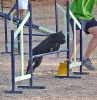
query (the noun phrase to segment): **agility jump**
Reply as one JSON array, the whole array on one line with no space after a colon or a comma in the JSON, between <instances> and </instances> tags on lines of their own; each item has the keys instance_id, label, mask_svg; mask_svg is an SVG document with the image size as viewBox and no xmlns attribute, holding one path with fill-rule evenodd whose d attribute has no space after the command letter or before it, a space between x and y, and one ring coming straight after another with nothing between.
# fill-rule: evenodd
<instances>
[{"instance_id":1,"label":"agility jump","mask_svg":"<svg viewBox=\"0 0 97 100\"><path fill-rule=\"evenodd\" d=\"M86 74L90 74L87 72L83 72L82 67L82 54L83 56L82 47L82 26L75 17L69 9L69 1L67 0L67 10L66 12L56 1L56 7L63 13L64 17L64 26L67 26L66 28L64 27L64 30L65 36L67 40L66 42L67 42L65 47L68 51L67 52L67 61L62 63L62 61L60 64L56 78L57 77L62 78L66 78L64 77L69 78L81 78L76 76L71 76L70 73L70 69L72 69L74 67L80 66L80 71L78 72L73 72L73 73L81 75ZM69 35L70 35L69 24L69 16L71 16L74 21L74 37L73 35L74 39L74 62L70 64L69 59L69 53L70 49L68 43L69 45L70 40ZM81 60L77 61L76 56L76 26L75 28L76 24L80 29L80 59ZM67 15L66 14L67 11Z\"/></svg>"},{"instance_id":2,"label":"agility jump","mask_svg":"<svg viewBox=\"0 0 97 100\"><path fill-rule=\"evenodd\" d=\"M67 45L65 49L52 52L41 54L33 56L32 53L32 26L33 26L32 22L32 18L31 14L32 16L31 3L30 5L29 11L28 13L24 20L23 20L18 28L15 33L13 32L15 31L11 30L12 37L11 40L12 38L11 43L11 58L12 74L12 90L10 91L6 91L4 92L11 93L22 93L22 91L15 90L15 82L20 81L26 79L30 79L30 85L28 86L17 86L20 88L28 88L39 89L43 89L46 87L42 86L33 86L33 75L32 71L33 73L32 66L32 60L33 58L43 56L57 53L62 52L67 52L67 61L66 68L67 66L67 71L65 76L57 76L55 77L68 78L81 78L76 76L71 76L69 73L69 69L73 67L75 67L79 65L80 67L80 72L78 73L83 74L82 69L82 63L80 60L78 63L76 60L76 53L74 59L74 63L72 64L70 64L69 57L69 40L70 42L69 35L69 11L71 15L72 16L74 17L72 17L75 22L75 23L74 27L77 24L80 28L81 30L81 26L69 10L69 6L67 6L67 18L66 20L66 16L65 16L65 20L67 27L66 26L67 30L67 33L66 31L67 37ZM24 59L23 44L23 27L28 19L29 19L29 57L30 61L29 59L30 63L29 63L30 65L30 74L24 75ZM17 36L19 33L20 31L21 33L21 39L20 37L21 41L21 76L15 77L15 67L14 62L15 64L14 59L15 55L14 54L14 40ZM58 4L57 4L56 0L55 1L56 7L60 9L63 13L64 15L66 15L66 11ZM67 0L67 4L69 5L69 3ZM76 38L76 35L74 35L74 38ZM76 39L74 39L75 41L76 44ZM77 52L75 51L74 51L75 53ZM81 56L80 59L81 60ZM82 54L81 55L82 57Z\"/></svg>"},{"instance_id":3,"label":"agility jump","mask_svg":"<svg viewBox=\"0 0 97 100\"><path fill-rule=\"evenodd\" d=\"M41 89L45 87L38 86L40 87L36 86L32 86L32 80L33 82L32 78L32 74L24 75L24 53L23 38L23 27L27 20L29 19L29 31L30 35L29 33L29 40L30 40L29 44L31 43L31 46L32 44L31 42L32 40L31 36L32 38L32 21L31 23L32 19L32 15L31 17L32 13L32 8L30 3L29 6L29 12L28 13L18 28L15 33L13 32L15 31L11 30L11 60L12 74L12 90L10 91L4 91L7 93L22 93L22 91L16 90L15 89L15 82L20 81L26 79L30 79L30 85L29 86L25 86L23 87L30 88L41 88ZM21 75L17 77L15 77L15 61L14 57L15 59L14 50L14 41L18 34L20 34L21 32L21 37L20 35L21 39L20 37L21 41ZM30 47L32 49L32 46L31 47L29 46L29 56L31 60L30 59L31 63L29 64L32 64L32 51L31 52ZM30 39L31 38L31 41Z\"/></svg>"}]
</instances>

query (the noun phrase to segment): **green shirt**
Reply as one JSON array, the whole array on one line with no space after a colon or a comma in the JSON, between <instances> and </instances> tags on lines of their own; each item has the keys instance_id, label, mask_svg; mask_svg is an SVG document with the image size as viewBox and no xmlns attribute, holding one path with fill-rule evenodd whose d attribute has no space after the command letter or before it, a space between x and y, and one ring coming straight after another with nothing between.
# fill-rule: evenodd
<instances>
[{"instance_id":1,"label":"green shirt","mask_svg":"<svg viewBox=\"0 0 97 100\"><path fill-rule=\"evenodd\" d=\"M70 5L70 9L72 13L73 13L75 17L83 20L89 20L93 18L92 12L94 5L96 2L96 0L72 0L71 4Z\"/></svg>"}]
</instances>

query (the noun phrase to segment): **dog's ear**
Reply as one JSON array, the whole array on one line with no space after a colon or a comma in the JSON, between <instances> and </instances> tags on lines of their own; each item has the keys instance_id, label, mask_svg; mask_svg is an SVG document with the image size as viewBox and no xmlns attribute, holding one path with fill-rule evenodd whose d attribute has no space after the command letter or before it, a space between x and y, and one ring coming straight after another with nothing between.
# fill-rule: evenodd
<instances>
[{"instance_id":1,"label":"dog's ear","mask_svg":"<svg viewBox=\"0 0 97 100\"><path fill-rule=\"evenodd\" d=\"M48 36L53 37L55 37L59 34L63 34L63 32L61 30L60 32L51 34Z\"/></svg>"},{"instance_id":2,"label":"dog's ear","mask_svg":"<svg viewBox=\"0 0 97 100\"><path fill-rule=\"evenodd\" d=\"M53 38L56 37L57 33L52 33L54 34L51 34L48 36Z\"/></svg>"}]
</instances>

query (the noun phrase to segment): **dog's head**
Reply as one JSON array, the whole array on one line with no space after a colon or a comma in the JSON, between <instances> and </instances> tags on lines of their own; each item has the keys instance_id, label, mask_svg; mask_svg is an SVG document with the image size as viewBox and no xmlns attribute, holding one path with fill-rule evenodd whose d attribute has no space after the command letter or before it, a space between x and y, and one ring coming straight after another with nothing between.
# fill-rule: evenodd
<instances>
[{"instance_id":1,"label":"dog's head","mask_svg":"<svg viewBox=\"0 0 97 100\"><path fill-rule=\"evenodd\" d=\"M52 34L49 35L50 38L51 36L51 41L49 42L54 43L64 44L66 42L65 37L62 31L60 31L60 32Z\"/></svg>"}]
</instances>

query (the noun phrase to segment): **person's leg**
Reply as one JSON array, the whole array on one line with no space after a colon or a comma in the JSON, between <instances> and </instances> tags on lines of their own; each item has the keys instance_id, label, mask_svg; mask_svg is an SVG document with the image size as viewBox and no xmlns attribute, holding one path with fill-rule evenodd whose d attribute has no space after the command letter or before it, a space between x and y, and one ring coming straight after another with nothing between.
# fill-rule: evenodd
<instances>
[{"instance_id":1,"label":"person's leg","mask_svg":"<svg viewBox=\"0 0 97 100\"><path fill-rule=\"evenodd\" d=\"M78 47L80 43L80 29L76 24L76 52L78 48ZM74 56L74 41L73 39L70 45L70 61L71 63ZM78 18L79 23L82 23L82 30L85 30L86 25L87 21L88 20L79 20ZM71 18L70 22L73 33L74 35L74 22ZM83 37L83 32L82 35Z\"/></svg>"},{"instance_id":2,"label":"person's leg","mask_svg":"<svg viewBox=\"0 0 97 100\"><path fill-rule=\"evenodd\" d=\"M97 46L97 25L96 27L92 27L88 29L88 32L93 35L93 37L89 43L85 54L83 58L84 60L90 57L90 56Z\"/></svg>"},{"instance_id":3,"label":"person's leg","mask_svg":"<svg viewBox=\"0 0 97 100\"><path fill-rule=\"evenodd\" d=\"M92 64L89 58L90 56L97 46L97 32L96 34L97 30L97 23L95 19L93 19L89 21L83 21L83 30L87 33L85 34L89 34L89 33L93 35L93 37L89 43L89 44L86 51L85 55L83 57L83 64L87 69L91 70L95 70L95 68L96 67L92 66ZM74 46L73 41L72 40L70 47L70 61L72 61L73 56L74 54L73 55L74 49L73 45ZM77 31L77 37L76 35L77 39L76 47L77 46L76 48L77 50L80 40L78 37L80 37L80 33L79 35ZM73 27L73 23L71 23L72 28Z\"/></svg>"},{"instance_id":4,"label":"person's leg","mask_svg":"<svg viewBox=\"0 0 97 100\"><path fill-rule=\"evenodd\" d=\"M71 63L74 56L74 40L72 40L72 42L70 44L70 61ZM77 30L76 33L76 49L77 51L80 41L80 30Z\"/></svg>"},{"instance_id":5,"label":"person's leg","mask_svg":"<svg viewBox=\"0 0 97 100\"><path fill-rule=\"evenodd\" d=\"M92 27L87 30L89 33L93 35L93 37L89 43L85 54L83 57L83 67L84 65L87 69L91 70L95 70L95 68L92 64L89 58L93 51L96 49L97 45L97 32L96 34L97 30L97 26L93 27Z\"/></svg>"},{"instance_id":6,"label":"person's leg","mask_svg":"<svg viewBox=\"0 0 97 100\"><path fill-rule=\"evenodd\" d=\"M19 9L20 20L21 19L25 18L24 17L24 10L23 9ZM13 16L16 16L17 15L16 10L13 14Z\"/></svg>"},{"instance_id":7,"label":"person's leg","mask_svg":"<svg viewBox=\"0 0 97 100\"><path fill-rule=\"evenodd\" d=\"M20 19L24 19L24 9L20 9L19 11L20 15Z\"/></svg>"}]
</instances>

